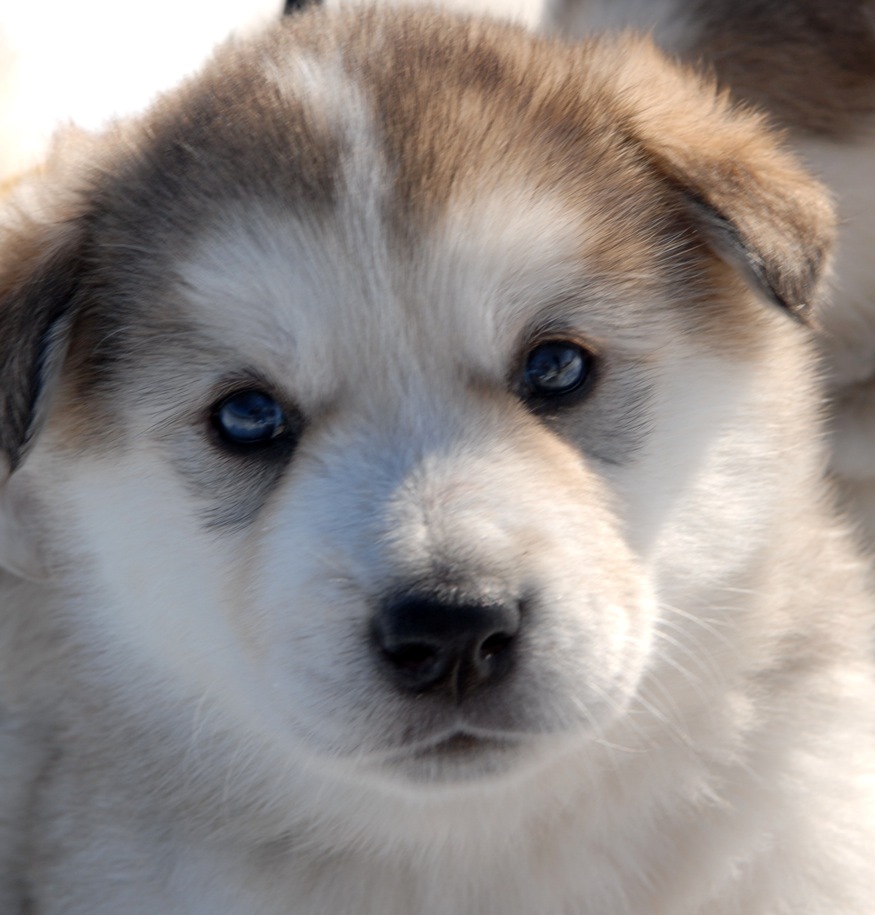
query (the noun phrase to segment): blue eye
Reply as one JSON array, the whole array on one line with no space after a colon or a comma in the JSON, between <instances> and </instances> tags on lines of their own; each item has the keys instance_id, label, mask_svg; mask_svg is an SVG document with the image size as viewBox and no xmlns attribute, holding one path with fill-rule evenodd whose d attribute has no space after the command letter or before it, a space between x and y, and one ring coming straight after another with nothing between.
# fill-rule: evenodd
<instances>
[{"instance_id":1,"label":"blue eye","mask_svg":"<svg viewBox=\"0 0 875 915\"><path fill-rule=\"evenodd\" d=\"M287 429L287 420L284 412L280 406L271 396L257 389L239 391L227 397L215 406L212 412L212 422L222 439L229 443L240 446L254 446L267 444L283 435Z\"/></svg>"},{"instance_id":2,"label":"blue eye","mask_svg":"<svg viewBox=\"0 0 875 915\"><path fill-rule=\"evenodd\" d=\"M568 394L580 388L591 375L592 356L580 346L575 343L564 341L549 341L539 345L530 351L526 360L524 370L524 380L528 393L540 397L554 397Z\"/></svg>"}]
</instances>

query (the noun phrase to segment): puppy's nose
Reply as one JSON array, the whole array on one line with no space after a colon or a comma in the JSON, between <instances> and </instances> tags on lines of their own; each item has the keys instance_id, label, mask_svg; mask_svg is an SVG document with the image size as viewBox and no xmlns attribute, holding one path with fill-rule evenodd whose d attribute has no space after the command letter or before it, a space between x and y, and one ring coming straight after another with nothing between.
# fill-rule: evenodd
<instances>
[{"instance_id":1,"label":"puppy's nose","mask_svg":"<svg viewBox=\"0 0 875 915\"><path fill-rule=\"evenodd\" d=\"M420 593L407 593L385 601L374 619L373 628L375 641L397 682L404 689L419 693L429 691L445 693L457 701L473 690L503 677L512 667L515 640L520 627L520 609L517 601L447 600Z\"/></svg>"}]
</instances>

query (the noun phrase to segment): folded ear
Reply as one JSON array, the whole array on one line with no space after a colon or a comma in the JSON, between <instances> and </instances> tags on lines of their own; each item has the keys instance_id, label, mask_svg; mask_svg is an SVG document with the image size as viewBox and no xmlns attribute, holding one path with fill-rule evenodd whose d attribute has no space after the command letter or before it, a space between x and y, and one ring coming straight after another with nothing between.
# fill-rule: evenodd
<instances>
[{"instance_id":1,"label":"folded ear","mask_svg":"<svg viewBox=\"0 0 875 915\"><path fill-rule=\"evenodd\" d=\"M0 226L0 452L11 473L19 465L41 424L53 385L57 379L66 350L71 326L77 306L83 257L85 219L71 207L62 213L55 204L48 210L54 216L37 218L23 213L17 199L8 204L9 217ZM32 196L31 188L22 187L19 196Z\"/></svg>"},{"instance_id":2,"label":"folded ear","mask_svg":"<svg viewBox=\"0 0 875 915\"><path fill-rule=\"evenodd\" d=\"M69 190L45 188L37 177L31 185L29 178L6 203L0 227L0 567L26 578L44 578L44 563L34 530L29 482L23 479L28 473L19 469L42 424L55 386L58 381L78 303L82 271L85 221L79 207L70 205ZM44 191L50 192L43 207Z\"/></svg>"},{"instance_id":3,"label":"folded ear","mask_svg":"<svg viewBox=\"0 0 875 915\"><path fill-rule=\"evenodd\" d=\"M0 417L0 448L11 471L18 466L41 423L47 401L65 354L77 296L79 276L78 233L74 227L62 226L40 231L38 237L16 238L5 248L0 265Z\"/></svg>"},{"instance_id":4,"label":"folded ear","mask_svg":"<svg viewBox=\"0 0 875 915\"><path fill-rule=\"evenodd\" d=\"M652 58L662 56L651 45L638 46L631 55L627 39L617 47L626 61L636 61L622 66L627 96L635 101L628 114L629 128L654 167L680 192L692 224L718 256L741 272L753 288L797 318L807 319L820 300L836 222L831 201L825 189L782 147L780 135L769 129L762 116L732 105L726 93L720 93L704 78L667 61L652 67ZM642 51L651 58L651 66L640 66Z\"/></svg>"}]
</instances>

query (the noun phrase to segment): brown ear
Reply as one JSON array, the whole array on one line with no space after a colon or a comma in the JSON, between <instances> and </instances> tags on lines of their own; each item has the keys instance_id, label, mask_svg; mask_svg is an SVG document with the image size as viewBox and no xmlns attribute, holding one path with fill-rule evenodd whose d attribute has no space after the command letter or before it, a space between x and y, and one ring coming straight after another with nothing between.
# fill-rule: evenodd
<instances>
[{"instance_id":1,"label":"brown ear","mask_svg":"<svg viewBox=\"0 0 875 915\"><path fill-rule=\"evenodd\" d=\"M625 91L632 104L627 116L630 130L655 168L681 193L693 225L718 256L741 272L755 290L799 319L807 319L819 302L834 235L835 217L829 194L782 146L780 136L768 128L762 116L732 105L728 97L696 73L664 60L651 45L638 46L631 55L628 38L617 47L628 62L621 68ZM644 67L638 64L644 51Z\"/></svg>"},{"instance_id":2,"label":"brown ear","mask_svg":"<svg viewBox=\"0 0 875 915\"><path fill-rule=\"evenodd\" d=\"M12 472L20 462L39 427L52 384L57 378L66 351L70 327L77 304L81 273L83 229L80 220L72 218L63 222L40 224L30 220L25 222L18 217L13 226L0 226L0 388L0 450Z\"/></svg>"}]
</instances>

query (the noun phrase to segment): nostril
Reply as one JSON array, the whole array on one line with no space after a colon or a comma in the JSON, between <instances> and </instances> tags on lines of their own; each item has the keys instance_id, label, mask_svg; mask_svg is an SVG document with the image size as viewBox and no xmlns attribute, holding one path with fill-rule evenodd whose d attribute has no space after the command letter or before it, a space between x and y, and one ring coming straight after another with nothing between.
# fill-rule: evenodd
<instances>
[{"instance_id":1,"label":"nostril","mask_svg":"<svg viewBox=\"0 0 875 915\"><path fill-rule=\"evenodd\" d=\"M505 651L510 645L515 635L503 633L497 633L490 636L480 645L479 654L482 659L486 660Z\"/></svg>"},{"instance_id":2,"label":"nostril","mask_svg":"<svg viewBox=\"0 0 875 915\"><path fill-rule=\"evenodd\" d=\"M393 664L401 671L405 673L420 674L432 669L438 661L440 652L437 648L423 643L417 643L403 645L395 649L388 648L384 649L386 655Z\"/></svg>"}]
</instances>

